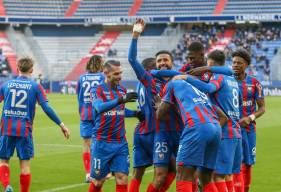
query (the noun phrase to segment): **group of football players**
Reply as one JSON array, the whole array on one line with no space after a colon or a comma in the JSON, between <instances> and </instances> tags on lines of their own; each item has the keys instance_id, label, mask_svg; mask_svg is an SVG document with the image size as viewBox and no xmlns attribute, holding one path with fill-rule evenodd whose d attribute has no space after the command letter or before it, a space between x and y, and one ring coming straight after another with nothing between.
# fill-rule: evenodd
<instances>
[{"instance_id":1,"label":"group of football players","mask_svg":"<svg viewBox=\"0 0 281 192\"><path fill-rule=\"evenodd\" d=\"M114 174L116 182L116 192L139 192L141 182L147 167L154 165L154 174L153 179L147 187L146 192L165 192L176 179L176 192L249 192L251 180L251 169L255 162L256 150L256 121L265 111L265 105L262 87L258 80L251 76L247 75L246 70L251 62L251 57L245 49L236 49L232 55L232 70L225 65L225 56L223 51L215 50L209 53L206 60L204 46L199 42L192 42L188 48L187 63L179 71L173 70L173 57L169 51L163 50L156 53L154 58L146 58L140 63L137 59L137 44L141 34L145 29L145 22L138 18L133 27L132 38L128 55L129 62L139 81L136 92L129 92L121 85L122 73L122 64L116 60L109 60L105 62L101 56L94 55L89 60L86 67L87 72L80 77L77 86L80 120L80 134L84 141L83 154L83 161L86 174L86 181L90 183L89 192L101 192L104 182ZM67 139L70 133L49 105L42 87L30 79L34 62L26 57L18 61L19 78L4 83L0 91L0 101L4 100L4 105L2 113L0 142L0 180L7 192L12 191L9 179L9 160L16 147L21 166L21 174L20 179L22 192L28 192L31 180L29 160L33 157L32 125L37 100L46 114L61 127L63 133ZM132 178L129 185L128 180L130 159L128 145L125 133L125 117L137 117L139 121L135 128L133 146L133 169ZM126 108L124 104L137 100L138 110L131 110Z\"/></svg>"},{"instance_id":2,"label":"group of football players","mask_svg":"<svg viewBox=\"0 0 281 192\"><path fill-rule=\"evenodd\" d=\"M138 19L133 27L132 39L128 55L128 59L139 81L137 88L137 93L131 92L127 93L125 88L120 85L122 71L120 62L115 60L108 60L103 64L101 57L98 67L91 71L81 76L77 87L83 87L78 94L79 101L85 99L85 94L89 96L86 100L91 100L88 104L80 104L81 124L81 130L94 131L90 134L82 135L85 140L92 138L92 144L87 144L87 151L83 154L85 169L92 181L89 188L90 192L100 191L109 174L113 173L116 179L116 191L123 191L138 192L146 168L152 165L154 166L154 176L152 181L147 187L146 192L167 191L172 182L176 179L176 190L180 192L208 191L231 192L249 191L251 180L251 168L255 161L256 144L255 119L261 116L265 111L265 106L262 88L257 79L246 74L246 70L252 60L249 54L245 49L238 49L234 51L232 57L233 61L232 69L225 66L225 56L223 51L215 50L209 53L206 62L204 47L200 42L194 42L188 47L187 62L179 71L172 70L173 64L173 58L169 51L163 50L156 53L155 58L146 58L140 63L137 59L137 42L146 25L142 19ZM133 168L132 178L128 187L129 159L129 154L125 131L124 118L136 116L139 120L134 132L133 151ZM138 111L133 111L126 109L124 104L136 99L138 103ZM87 117L93 116L93 121ZM86 162L91 162L91 166Z\"/></svg>"}]
</instances>

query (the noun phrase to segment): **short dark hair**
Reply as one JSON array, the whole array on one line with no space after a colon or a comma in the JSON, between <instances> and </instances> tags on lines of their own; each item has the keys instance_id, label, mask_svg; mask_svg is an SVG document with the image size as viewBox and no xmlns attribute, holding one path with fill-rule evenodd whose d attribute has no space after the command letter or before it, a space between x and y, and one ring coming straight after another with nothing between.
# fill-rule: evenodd
<instances>
[{"instance_id":1,"label":"short dark hair","mask_svg":"<svg viewBox=\"0 0 281 192\"><path fill-rule=\"evenodd\" d=\"M215 50L213 51L208 54L207 59L211 59L216 63L219 65L221 65L221 66L225 64L225 55L223 51L219 50Z\"/></svg>"},{"instance_id":2,"label":"short dark hair","mask_svg":"<svg viewBox=\"0 0 281 192\"><path fill-rule=\"evenodd\" d=\"M191 43L188 47L188 51L197 52L204 52L204 47L202 43L197 41L195 41Z\"/></svg>"},{"instance_id":3,"label":"short dark hair","mask_svg":"<svg viewBox=\"0 0 281 192\"><path fill-rule=\"evenodd\" d=\"M238 56L236 57L240 57L242 58L246 61L249 66L251 62L251 57L249 53L246 49L242 48L240 48L236 50L232 53L232 58Z\"/></svg>"},{"instance_id":4,"label":"short dark hair","mask_svg":"<svg viewBox=\"0 0 281 192\"><path fill-rule=\"evenodd\" d=\"M89 61L88 61L86 66L86 70L92 72L97 72L101 70L102 66L102 57L99 55L94 55L90 57Z\"/></svg>"},{"instance_id":5,"label":"short dark hair","mask_svg":"<svg viewBox=\"0 0 281 192\"><path fill-rule=\"evenodd\" d=\"M169 55L172 61L173 61L173 57L171 52L166 50L162 50L158 52L155 54L155 58L156 57L161 54L165 54Z\"/></svg>"},{"instance_id":6,"label":"short dark hair","mask_svg":"<svg viewBox=\"0 0 281 192\"><path fill-rule=\"evenodd\" d=\"M17 62L17 66L19 71L23 73L26 73L27 72L33 67L34 63L33 59L29 57L24 57L20 58Z\"/></svg>"},{"instance_id":7,"label":"short dark hair","mask_svg":"<svg viewBox=\"0 0 281 192\"><path fill-rule=\"evenodd\" d=\"M156 68L156 62L155 58L145 58L142 62L143 67L147 70L157 69Z\"/></svg>"},{"instance_id":8,"label":"short dark hair","mask_svg":"<svg viewBox=\"0 0 281 192\"><path fill-rule=\"evenodd\" d=\"M103 68L109 70L107 71L111 71L112 70L112 66L116 66L117 67L121 66L121 63L119 61L115 60L108 60L108 62L107 60L103 66Z\"/></svg>"}]
</instances>

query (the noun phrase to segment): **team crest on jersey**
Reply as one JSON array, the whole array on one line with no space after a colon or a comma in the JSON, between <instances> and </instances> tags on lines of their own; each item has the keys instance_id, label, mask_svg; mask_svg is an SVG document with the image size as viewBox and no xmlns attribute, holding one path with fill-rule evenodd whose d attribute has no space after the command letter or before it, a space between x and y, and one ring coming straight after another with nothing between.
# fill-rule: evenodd
<instances>
[{"instance_id":1,"label":"team crest on jersey","mask_svg":"<svg viewBox=\"0 0 281 192\"><path fill-rule=\"evenodd\" d=\"M165 155L164 153L158 153L158 158L161 160L163 160Z\"/></svg>"},{"instance_id":2,"label":"team crest on jersey","mask_svg":"<svg viewBox=\"0 0 281 192\"><path fill-rule=\"evenodd\" d=\"M94 171L95 175L99 176L100 174L100 169L95 169Z\"/></svg>"},{"instance_id":3,"label":"team crest on jersey","mask_svg":"<svg viewBox=\"0 0 281 192\"><path fill-rule=\"evenodd\" d=\"M247 92L250 93L252 92L252 85L247 85Z\"/></svg>"}]
</instances>

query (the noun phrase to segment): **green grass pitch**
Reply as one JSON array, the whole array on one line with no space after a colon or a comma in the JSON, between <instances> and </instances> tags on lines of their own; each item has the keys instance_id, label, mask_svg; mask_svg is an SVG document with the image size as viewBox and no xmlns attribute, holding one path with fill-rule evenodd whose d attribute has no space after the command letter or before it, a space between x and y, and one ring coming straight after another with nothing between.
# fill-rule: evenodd
<instances>
[{"instance_id":1,"label":"green grass pitch","mask_svg":"<svg viewBox=\"0 0 281 192\"><path fill-rule=\"evenodd\" d=\"M81 154L82 148L82 141L79 135L79 119L77 111L77 104L75 95L49 95L49 100L51 105L56 111L64 122L71 130L71 136L70 140L65 140L58 127L43 114L42 110L38 107L34 125L33 135L35 146L35 156L31 164L32 177L31 192L63 191L72 192L86 192L88 188L88 184L84 184L85 175L84 173ZM257 163L253 170L253 179L251 192L276 192L281 191L281 168L280 164L281 160L281 123L280 119L281 109L281 97L266 97L266 113L262 118L258 120L257 133ZM15 154L10 162L11 170L11 183L15 191L19 191L19 164ZM127 136L130 148L130 152L132 152L132 137L134 128L136 123L136 119L127 119L126 124ZM145 191L146 186L152 180L152 172L148 172L144 177L141 187L141 191ZM105 192L115 191L115 180L110 180L105 183L103 190ZM175 183L169 191L175 191ZM130 104L129 108L135 105Z\"/></svg>"}]
</instances>

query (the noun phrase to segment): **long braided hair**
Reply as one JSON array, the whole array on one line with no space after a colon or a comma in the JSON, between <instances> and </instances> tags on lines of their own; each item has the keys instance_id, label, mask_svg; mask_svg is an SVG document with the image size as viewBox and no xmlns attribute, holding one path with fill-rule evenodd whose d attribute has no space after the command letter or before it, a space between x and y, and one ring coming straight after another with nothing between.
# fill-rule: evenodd
<instances>
[{"instance_id":1,"label":"long braided hair","mask_svg":"<svg viewBox=\"0 0 281 192\"><path fill-rule=\"evenodd\" d=\"M99 55L95 55L91 56L91 57L87 63L86 68L87 71L91 73L101 72L102 70L103 60L101 56Z\"/></svg>"}]
</instances>

